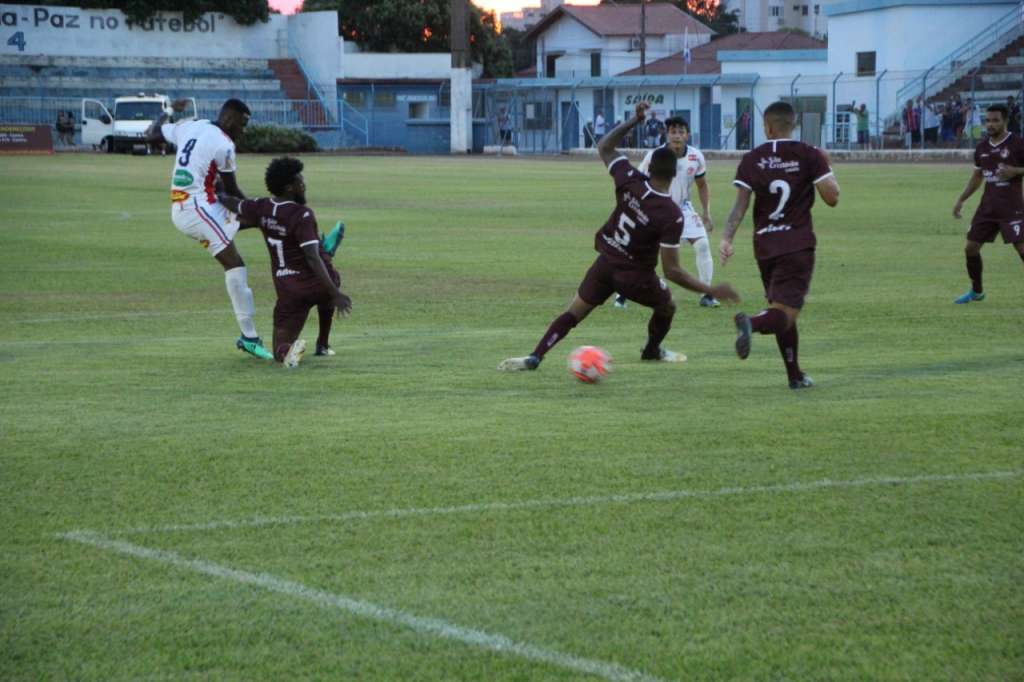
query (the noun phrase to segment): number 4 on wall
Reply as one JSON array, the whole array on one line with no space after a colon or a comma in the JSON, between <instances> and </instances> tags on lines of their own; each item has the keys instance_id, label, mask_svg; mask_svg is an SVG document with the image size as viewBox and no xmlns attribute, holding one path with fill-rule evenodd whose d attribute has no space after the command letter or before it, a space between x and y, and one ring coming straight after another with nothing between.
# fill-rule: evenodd
<instances>
[{"instance_id":1,"label":"number 4 on wall","mask_svg":"<svg viewBox=\"0 0 1024 682\"><path fill-rule=\"evenodd\" d=\"M25 49L26 43L23 32L19 31L15 33L8 39L6 44L9 45L18 47L19 52L23 52Z\"/></svg>"}]
</instances>

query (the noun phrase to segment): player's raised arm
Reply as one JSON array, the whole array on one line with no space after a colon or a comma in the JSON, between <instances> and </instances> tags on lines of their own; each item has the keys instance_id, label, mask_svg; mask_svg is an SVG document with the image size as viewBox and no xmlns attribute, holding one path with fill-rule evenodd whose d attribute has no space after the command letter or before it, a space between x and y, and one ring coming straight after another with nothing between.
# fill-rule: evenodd
<instances>
[{"instance_id":1,"label":"player's raised arm","mask_svg":"<svg viewBox=\"0 0 1024 682\"><path fill-rule=\"evenodd\" d=\"M979 188L983 183L983 175L980 168L975 168L965 188L954 205L952 214L954 218L959 219L962 217L961 212L964 204Z\"/></svg>"},{"instance_id":2,"label":"player's raised arm","mask_svg":"<svg viewBox=\"0 0 1024 682\"><path fill-rule=\"evenodd\" d=\"M720 241L719 252L721 265L725 265L734 252L732 241L749 207L751 191L747 186L737 185L737 196L727 221L725 230Z\"/></svg>"},{"instance_id":3,"label":"player's raised arm","mask_svg":"<svg viewBox=\"0 0 1024 682\"><path fill-rule=\"evenodd\" d=\"M645 119L649 104L645 102L639 102L636 107L633 118L616 126L599 141L597 150L605 166L607 166L619 156L616 149L627 133Z\"/></svg>"},{"instance_id":4,"label":"player's raised arm","mask_svg":"<svg viewBox=\"0 0 1024 682\"><path fill-rule=\"evenodd\" d=\"M679 247L672 247L662 246L660 250L660 256L663 274L665 278L688 290L711 296L717 299L733 302L738 302L740 298L737 292L727 283L712 285L705 284L682 268L678 259Z\"/></svg>"},{"instance_id":5,"label":"player's raised arm","mask_svg":"<svg viewBox=\"0 0 1024 682\"><path fill-rule=\"evenodd\" d=\"M147 144L162 144L174 141L167 139L163 132L163 126L172 121L172 116L166 113L162 113L159 117L153 121L144 133L144 139ZM189 100L183 99L179 99L172 103L172 111L176 114L183 112L187 106Z\"/></svg>"}]
</instances>

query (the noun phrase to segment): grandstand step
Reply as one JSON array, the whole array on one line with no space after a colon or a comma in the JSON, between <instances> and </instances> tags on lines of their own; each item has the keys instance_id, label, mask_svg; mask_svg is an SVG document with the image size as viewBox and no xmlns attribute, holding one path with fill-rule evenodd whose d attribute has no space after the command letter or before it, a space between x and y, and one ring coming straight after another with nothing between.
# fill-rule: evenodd
<instances>
[{"instance_id":1,"label":"grandstand step","mask_svg":"<svg viewBox=\"0 0 1024 682\"><path fill-rule=\"evenodd\" d=\"M281 89L277 81L270 79L212 79L190 78L166 78L156 82L151 79L134 78L130 79L117 79L113 84L109 78L89 77L61 77L44 79L6 76L0 76L0 88L43 88L48 91L59 90L79 90L100 89L109 90L114 85L126 95L141 92L163 92L169 90L230 90L253 91L277 91Z\"/></svg>"},{"instance_id":2,"label":"grandstand step","mask_svg":"<svg viewBox=\"0 0 1024 682\"><path fill-rule=\"evenodd\" d=\"M1014 73L981 74L978 78L985 89L994 89L998 87L1019 87L1024 80L1024 71L1020 72Z\"/></svg>"},{"instance_id":3,"label":"grandstand step","mask_svg":"<svg viewBox=\"0 0 1024 682\"><path fill-rule=\"evenodd\" d=\"M999 90L991 89L971 91L961 91L960 96L962 101L971 98L978 102L1005 102L1008 97L1020 98L1021 94L1021 88L1014 89L1001 89Z\"/></svg>"},{"instance_id":4,"label":"grandstand step","mask_svg":"<svg viewBox=\"0 0 1024 682\"><path fill-rule=\"evenodd\" d=\"M1015 56L1011 57L1007 57L1006 64L1012 66L1024 66L1024 56Z\"/></svg>"}]
</instances>

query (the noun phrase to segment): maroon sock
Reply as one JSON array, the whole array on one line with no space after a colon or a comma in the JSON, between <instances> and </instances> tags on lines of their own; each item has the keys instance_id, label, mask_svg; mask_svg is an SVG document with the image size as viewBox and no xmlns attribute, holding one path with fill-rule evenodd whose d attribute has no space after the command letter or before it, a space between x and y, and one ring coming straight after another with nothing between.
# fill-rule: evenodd
<instances>
[{"instance_id":1,"label":"maroon sock","mask_svg":"<svg viewBox=\"0 0 1024 682\"><path fill-rule=\"evenodd\" d=\"M532 354L539 358L543 358L546 353L563 338L578 324L578 320L571 313L566 312L555 319L550 325L548 329L537 345Z\"/></svg>"},{"instance_id":2,"label":"maroon sock","mask_svg":"<svg viewBox=\"0 0 1024 682\"><path fill-rule=\"evenodd\" d=\"M318 305L319 327L319 334L316 342L318 347L329 347L329 337L333 319L334 309L333 305L329 304Z\"/></svg>"},{"instance_id":3,"label":"maroon sock","mask_svg":"<svg viewBox=\"0 0 1024 682\"><path fill-rule=\"evenodd\" d=\"M661 343L667 335L670 330L673 319L671 315L666 316L654 313L649 321L648 328L649 338L643 354L653 353L659 349Z\"/></svg>"},{"instance_id":4,"label":"maroon sock","mask_svg":"<svg viewBox=\"0 0 1024 682\"><path fill-rule=\"evenodd\" d=\"M974 256L966 255L966 268L972 283L972 290L976 293L983 293L982 282L982 273L983 269L982 258L980 254Z\"/></svg>"},{"instance_id":5,"label":"maroon sock","mask_svg":"<svg viewBox=\"0 0 1024 682\"><path fill-rule=\"evenodd\" d=\"M788 322L786 315L782 310L775 308L769 308L762 311L756 315L750 317L751 327L753 331L763 334L777 334L784 331Z\"/></svg>"},{"instance_id":6,"label":"maroon sock","mask_svg":"<svg viewBox=\"0 0 1024 682\"><path fill-rule=\"evenodd\" d=\"M776 335L777 344L785 365L789 381L798 381L804 376L799 366L798 357L798 352L799 338L796 323L787 330Z\"/></svg>"}]
</instances>

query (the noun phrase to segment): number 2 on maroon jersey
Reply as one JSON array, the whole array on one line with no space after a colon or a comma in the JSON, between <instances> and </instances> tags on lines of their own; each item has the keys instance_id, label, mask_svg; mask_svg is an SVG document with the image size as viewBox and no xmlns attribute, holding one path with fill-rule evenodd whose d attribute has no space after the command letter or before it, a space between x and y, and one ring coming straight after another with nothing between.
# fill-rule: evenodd
<instances>
[{"instance_id":1,"label":"number 2 on maroon jersey","mask_svg":"<svg viewBox=\"0 0 1024 682\"><path fill-rule=\"evenodd\" d=\"M775 211L769 215L769 219L773 221L781 219L784 215L784 208L790 198L791 192L790 186L786 181L777 179L772 181L769 186L769 190L771 194L776 194L781 193L780 201Z\"/></svg>"}]
</instances>

